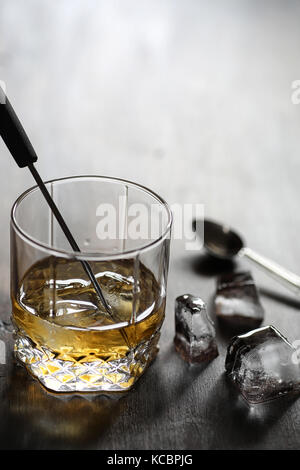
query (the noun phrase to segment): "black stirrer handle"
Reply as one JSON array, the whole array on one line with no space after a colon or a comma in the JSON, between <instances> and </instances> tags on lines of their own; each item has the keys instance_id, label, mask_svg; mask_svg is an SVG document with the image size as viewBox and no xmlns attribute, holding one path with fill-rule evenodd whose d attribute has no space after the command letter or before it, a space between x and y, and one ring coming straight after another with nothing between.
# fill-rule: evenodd
<instances>
[{"instance_id":1,"label":"black stirrer handle","mask_svg":"<svg viewBox=\"0 0 300 470\"><path fill-rule=\"evenodd\" d=\"M70 231L63 218L34 165L37 160L37 156L31 143L26 133L15 112L2 88L0 87L0 134L13 157L20 168L28 167L40 189L55 217L74 251L80 252L80 249ZM104 297L101 289L93 272L89 263L84 260L79 260L92 283L96 292L107 312L111 315L111 310Z\"/></svg>"}]
</instances>

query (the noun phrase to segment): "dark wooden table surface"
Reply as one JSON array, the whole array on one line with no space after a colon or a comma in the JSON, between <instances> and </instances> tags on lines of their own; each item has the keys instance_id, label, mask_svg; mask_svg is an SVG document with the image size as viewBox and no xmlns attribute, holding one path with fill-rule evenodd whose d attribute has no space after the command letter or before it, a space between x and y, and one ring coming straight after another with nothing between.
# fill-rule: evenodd
<instances>
[{"instance_id":1,"label":"dark wooden table surface","mask_svg":"<svg viewBox=\"0 0 300 470\"><path fill-rule=\"evenodd\" d=\"M45 179L73 174L103 174L127 178L150 187L171 203L204 203L206 215L237 227L246 237L249 245L300 275L300 215L299 211L300 137L300 107L291 102L292 82L300 78L300 1L220 0L214 2L193 0L136 1L50 0L2 0L0 4L0 76L40 156L38 168ZM119 400L100 396L63 398L48 395L23 369L12 362L0 365L0 448L46 448L150 449L296 449L300 447L300 400L285 399L252 408L246 407L224 378L224 362L228 337L217 326L220 355L204 369L190 368L174 353L174 300L177 295L188 292L198 294L206 301L213 317L212 301L217 273L230 267L213 263L201 253L185 251L183 242L176 241L172 245L166 318L157 359L132 391ZM33 182L26 171L17 169L1 141L0 146L1 203L0 216L0 311L3 322L10 317L9 282L9 224L10 208L15 198ZM300 300L253 267L253 271L267 315L264 324L274 324L292 341L300 338ZM1 338L7 339L9 335L2 327ZM241 268L250 266L243 260Z\"/></svg>"}]
</instances>

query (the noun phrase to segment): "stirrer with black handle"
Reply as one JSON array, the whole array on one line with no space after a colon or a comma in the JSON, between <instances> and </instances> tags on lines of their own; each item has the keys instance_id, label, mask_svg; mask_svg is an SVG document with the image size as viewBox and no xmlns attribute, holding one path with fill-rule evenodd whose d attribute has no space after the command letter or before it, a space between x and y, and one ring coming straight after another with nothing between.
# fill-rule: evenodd
<instances>
[{"instance_id":1,"label":"stirrer with black handle","mask_svg":"<svg viewBox=\"0 0 300 470\"><path fill-rule=\"evenodd\" d=\"M0 84L0 134L14 159L20 168L28 167L53 213L57 221L64 233L74 251L79 252L81 251L64 220L59 210L47 189L34 165L37 160L37 156L34 149L4 91ZM111 315L111 310L105 298L89 263L84 260L80 260L83 267L108 314Z\"/></svg>"}]
</instances>

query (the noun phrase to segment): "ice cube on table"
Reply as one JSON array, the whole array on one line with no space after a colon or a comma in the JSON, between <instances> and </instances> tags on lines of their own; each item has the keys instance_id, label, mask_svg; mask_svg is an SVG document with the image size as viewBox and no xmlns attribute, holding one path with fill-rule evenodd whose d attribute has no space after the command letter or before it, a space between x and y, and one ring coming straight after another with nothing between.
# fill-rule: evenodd
<instances>
[{"instance_id":1,"label":"ice cube on table","mask_svg":"<svg viewBox=\"0 0 300 470\"><path fill-rule=\"evenodd\" d=\"M275 327L271 326L267 326L249 332L245 334L234 337L228 347L225 365L226 371L229 377L238 388L240 392L247 402L254 404L269 401L273 399L278 398L289 393L300 393L300 361L297 355L297 351Z\"/></svg>"},{"instance_id":2,"label":"ice cube on table","mask_svg":"<svg viewBox=\"0 0 300 470\"><path fill-rule=\"evenodd\" d=\"M215 338L215 330L212 322L208 316L206 310L206 306L201 298L189 294L185 294L176 298L175 303L175 324L176 334L174 340L176 350L184 360L190 363L199 363L212 360L218 355L218 350Z\"/></svg>"},{"instance_id":3,"label":"ice cube on table","mask_svg":"<svg viewBox=\"0 0 300 470\"><path fill-rule=\"evenodd\" d=\"M248 271L227 274L223 275L218 279L217 286L217 290L215 298L215 308L217 318L230 327L242 330L247 330L257 328L261 323L264 318L264 310L261 304L256 286L252 277L251 273Z\"/></svg>"}]
</instances>

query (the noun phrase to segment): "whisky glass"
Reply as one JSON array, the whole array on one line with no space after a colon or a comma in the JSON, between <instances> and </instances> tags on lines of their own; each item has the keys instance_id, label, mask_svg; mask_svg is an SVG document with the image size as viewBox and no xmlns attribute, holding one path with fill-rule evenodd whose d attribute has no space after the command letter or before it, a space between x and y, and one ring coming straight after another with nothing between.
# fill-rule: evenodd
<instances>
[{"instance_id":1,"label":"whisky glass","mask_svg":"<svg viewBox=\"0 0 300 470\"><path fill-rule=\"evenodd\" d=\"M62 214L80 249L77 253L72 251L65 236L44 199L38 187L33 187L21 195L14 204L11 213L11 286L12 318L15 330L15 356L46 389L56 392L118 392L130 389L156 356L161 327L164 319L172 214L166 202L147 188L131 182L115 178L96 176L79 176L54 180L46 183L47 188ZM88 262L111 310L105 309L83 267L82 261Z\"/></svg>"}]
</instances>

